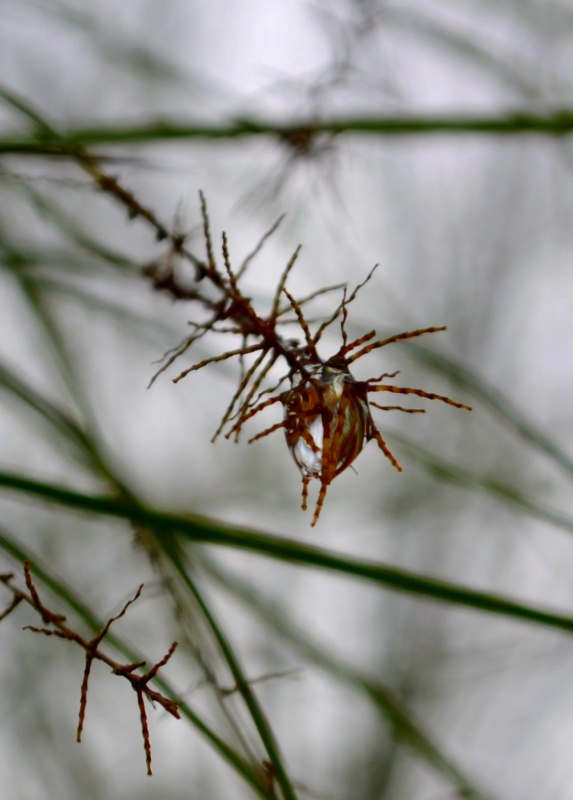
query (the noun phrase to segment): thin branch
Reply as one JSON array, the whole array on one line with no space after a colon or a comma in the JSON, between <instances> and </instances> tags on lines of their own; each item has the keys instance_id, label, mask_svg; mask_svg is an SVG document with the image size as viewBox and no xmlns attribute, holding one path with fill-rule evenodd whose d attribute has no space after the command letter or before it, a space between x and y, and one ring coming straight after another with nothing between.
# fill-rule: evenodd
<instances>
[{"instance_id":1,"label":"thin branch","mask_svg":"<svg viewBox=\"0 0 573 800\"><path fill-rule=\"evenodd\" d=\"M238 279L245 273L252 260L256 257L261 250L268 239L276 232L286 215L282 214L265 234L261 238L255 247L245 258L239 267L236 274Z\"/></svg>"},{"instance_id":2,"label":"thin branch","mask_svg":"<svg viewBox=\"0 0 573 800\"><path fill-rule=\"evenodd\" d=\"M564 108L536 114L529 109L517 109L506 113L491 115L450 114L436 115L411 114L382 117L362 117L282 124L270 120L244 119L232 124L208 125L193 122L181 123L166 121L140 126L116 125L69 128L52 141L38 138L6 137L0 140L0 154L22 154L59 157L78 158L82 145L121 145L132 142L150 142L185 139L230 139L261 136L279 137L283 140L304 128L311 128L314 134L394 136L447 134L512 136L527 134L539 134L549 136L560 136L573 133L573 109Z\"/></svg>"},{"instance_id":3,"label":"thin branch","mask_svg":"<svg viewBox=\"0 0 573 800\"><path fill-rule=\"evenodd\" d=\"M128 664L120 664L98 648L108 633L113 623L125 615L128 609L141 595L143 584L139 587L134 597L127 601L119 613L109 619L104 626L92 639L88 640L66 624L66 617L50 610L42 602L33 581L29 561L24 563L24 575L28 594L13 586L11 582L13 575L0 575L0 580L13 594L12 602L0 617L2 620L21 603L25 602L37 612L48 627L40 628L29 625L25 629L36 633L75 642L86 652L85 665L80 693L79 719L76 738L79 743L81 739L87 703L89 678L94 659L101 661L111 668L112 672L127 679L136 693L139 707L148 775L152 775L151 760L151 747L144 698L160 705L173 716L179 720L178 704L174 700L148 687L149 681L156 677L159 669L167 664L177 646L177 642L173 643L165 656L146 673L142 675L135 674L135 670L145 667L145 661Z\"/></svg>"},{"instance_id":4,"label":"thin branch","mask_svg":"<svg viewBox=\"0 0 573 800\"><path fill-rule=\"evenodd\" d=\"M387 564L361 561L293 540L267 535L198 516L177 514L139 506L133 502L102 496L90 496L51 484L43 483L0 471L0 487L41 498L57 505L107 517L139 522L161 530L177 530L180 536L194 542L201 542L252 552L269 557L366 579L398 591L432 598L448 603L544 625L573 634L573 617L568 613L558 613L488 592L483 592L399 569ZM458 465L451 467L447 462L439 460L432 454L410 445L412 450L416 449L427 461L429 468L446 474L448 468L455 469L455 478L458 483L496 489L509 501L540 518L573 532L573 520L560 512L541 507L509 485L496 481L479 480L476 475Z\"/></svg>"}]
</instances>

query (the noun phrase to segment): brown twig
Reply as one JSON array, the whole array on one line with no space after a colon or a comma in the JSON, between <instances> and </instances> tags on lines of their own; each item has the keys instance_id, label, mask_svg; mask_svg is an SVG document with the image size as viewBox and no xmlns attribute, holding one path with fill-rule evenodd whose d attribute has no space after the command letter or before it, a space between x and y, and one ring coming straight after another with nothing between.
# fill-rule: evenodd
<instances>
[{"instance_id":1,"label":"brown twig","mask_svg":"<svg viewBox=\"0 0 573 800\"><path fill-rule=\"evenodd\" d=\"M11 582L13 576L8 574L0 575L0 580L13 594L13 599L7 608L0 616L1 621L22 602L26 602L40 615L46 627L25 626L26 630L75 642L85 651L85 665L80 693L80 706L76 741L81 741L87 701L89 679L93 662L99 660L109 666L114 674L122 676L129 681L136 694L139 709L148 775L152 775L150 737L144 698L160 705L175 718L179 718L178 706L175 701L150 688L148 684L167 663L177 647L177 642L173 643L164 657L143 675L135 672L146 665L145 661L129 664L121 664L102 651L100 645L110 629L113 623L125 615L128 609L141 595L143 583L138 589L133 598L127 601L119 613L109 619L102 629L91 640L87 639L67 625L65 616L52 611L43 604L33 582L29 561L24 563L24 575L28 594L13 586Z\"/></svg>"},{"instance_id":2,"label":"brown twig","mask_svg":"<svg viewBox=\"0 0 573 800\"><path fill-rule=\"evenodd\" d=\"M378 379L358 382L350 372L350 365L367 354L390 344L445 330L445 326L415 329L377 341L374 329L349 343L346 329L348 309L360 290L371 278L376 266L350 294L344 286L342 300L313 334L301 307L309 300L331 289L322 289L298 301L286 290L286 282L300 251L298 246L279 278L270 313L267 317L260 315L239 286L239 280L280 222L275 223L235 271L232 267L227 236L222 236L223 270L217 266L205 196L200 192L201 217L207 261L200 259L185 246L185 235L170 229L113 176L107 174L93 156L80 148L75 157L101 190L112 196L126 208L130 218L140 218L154 230L157 241L168 241L169 249L163 257L142 269L155 288L167 293L174 299L194 302L210 315L202 322L194 321L195 333L164 357L150 384L198 339L210 332L221 332L218 323L227 322L224 330L241 336L242 346L205 359L186 368L173 380L178 381L190 373L210 364L237 357L240 364L239 386L228 405L213 440L230 424L226 437L234 433L237 442L243 423L271 404L262 400L268 389L260 387L274 364L281 359L287 363L292 389L275 396L285 409L284 422L273 425L250 439L254 441L283 428L288 446L302 474L302 504L305 509L310 478L317 478L321 483L312 523L316 523L330 482L353 462L367 442L373 439L397 470L403 471L374 422L370 407L415 414L422 410L369 403L368 393L389 392L414 395L468 410L468 406L441 395L416 389L378 384ZM296 157L312 155L317 145L316 128L310 127L294 129L282 139ZM316 346L327 328L340 318L342 344L337 353L324 362L318 354ZM303 334L303 344L279 333L280 318L290 307ZM185 286L176 274L178 260L190 262L196 270L194 286ZM219 296L214 300L201 286L202 281L207 281ZM289 305L281 308L282 295L287 297ZM258 354L248 367L246 357Z\"/></svg>"}]
</instances>

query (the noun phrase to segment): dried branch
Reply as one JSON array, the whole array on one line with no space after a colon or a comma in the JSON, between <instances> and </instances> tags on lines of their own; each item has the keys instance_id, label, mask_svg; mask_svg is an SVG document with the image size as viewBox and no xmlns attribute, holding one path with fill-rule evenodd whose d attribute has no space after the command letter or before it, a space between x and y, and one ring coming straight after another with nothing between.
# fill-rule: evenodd
<instances>
[{"instance_id":1,"label":"dried branch","mask_svg":"<svg viewBox=\"0 0 573 800\"><path fill-rule=\"evenodd\" d=\"M349 295L344 287L342 300L313 335L301 305L331 289L322 289L298 302L287 290L286 282L301 249L297 247L279 278L270 315L261 316L239 286L239 280L280 222L275 223L236 271L232 267L226 233L222 234L223 271L217 266L205 196L200 192L201 214L207 261L200 259L186 247L184 234L172 231L113 176L105 173L97 159L79 146L73 156L101 190L111 195L126 208L129 218L142 218L154 231L158 241L168 241L169 248L162 258L142 268L155 289L168 293L173 299L193 302L210 313L207 320L193 322L196 332L165 357L149 385L198 339L210 332L222 332L218 323L230 322L229 332L242 336L242 346L205 359L185 369L174 379L176 383L192 372L210 364L237 357L241 366L239 385L224 414L213 439L231 422L227 437L234 433L237 441L244 422L273 403L261 402L268 389L261 387L271 368L281 359L286 363L292 388L275 397L284 407L284 419L250 439L254 441L280 429L284 429L288 447L303 476L302 507L306 509L308 486L311 476L321 483L312 523L316 525L328 486L332 480L352 463L369 440L374 439L395 468L403 471L373 421L367 393L382 391L416 395L431 400L439 400L455 407L470 410L469 406L434 393L382 384L376 379L364 382L357 381L350 372L350 365L372 351L393 343L444 330L445 326L407 331L378 341L374 330L349 343L346 329L348 308L361 288L370 280L376 267L367 276ZM299 126L276 132L297 157L310 155L318 145L319 126ZM324 362L315 348L325 330L340 318L342 344L337 353ZM279 320L288 308L281 308L280 300L283 294L287 297L304 338L303 344L279 333ZM194 286L184 286L177 274L177 265L180 260L189 262L195 269ZM202 287L201 281L207 281L220 295L214 301ZM399 410L413 415L420 410L384 405L381 410ZM254 363L247 367L245 357L259 353Z\"/></svg>"},{"instance_id":2,"label":"dried branch","mask_svg":"<svg viewBox=\"0 0 573 800\"><path fill-rule=\"evenodd\" d=\"M140 716L148 776L152 775L151 756L151 745L144 698L160 705L175 718L179 718L178 706L175 701L150 688L148 684L167 663L177 647L177 642L173 643L165 656L143 675L135 672L146 665L146 661L130 664L121 664L102 651L100 645L110 629L113 623L125 615L128 609L141 595L143 583L138 589L134 597L127 601L119 613L109 619L101 631L89 640L68 626L64 615L53 612L44 605L33 582L29 562L24 562L25 581L28 593L24 592L12 585L12 575L0 575L0 580L13 594L12 602L0 616L1 621L22 602L26 602L40 615L46 627L40 628L29 625L24 629L47 636L52 636L74 642L85 651L85 665L80 694L80 704L77 734L77 742L81 741L87 703L89 679L92 665L95 660L101 661L111 668L112 672L127 679L136 693Z\"/></svg>"},{"instance_id":3,"label":"dried branch","mask_svg":"<svg viewBox=\"0 0 573 800\"><path fill-rule=\"evenodd\" d=\"M205 322L192 322L196 332L169 354L152 381L190 348L195 341L209 332L241 335L242 345L204 359L184 369L173 381L177 383L191 373L211 364L238 358L241 367L238 385L224 413L212 441L228 427L224 437L238 440L244 424L259 413L278 402L283 406L283 418L248 439L250 444L280 430L284 431L287 444L302 476L302 509L306 508L309 482L312 477L321 482L311 525L316 525L330 482L353 462L368 441L374 440L396 470L402 472L402 468L379 431L372 416L371 408L414 414L424 413L425 409L379 404L368 400L368 393L387 392L438 400L454 407L469 410L468 406L441 395L423 390L384 384L383 379L396 377L398 372L363 381L356 380L350 372L350 365L367 354L394 343L445 330L445 326L424 328L403 332L380 340L374 329L349 342L347 331L348 309L360 291L372 278L376 265L350 293L346 285L324 288L297 300L285 286L301 250L299 245L278 278L269 316L262 316L241 289L240 279L255 256L278 226L280 220L267 232L237 270L233 270L227 235L222 233L223 271L218 268L215 258L206 203L201 193L201 211L208 265L200 276L219 291L219 300L201 303L212 312ZM343 288L342 299L313 332L302 306L335 288ZM342 345L330 359L322 360L316 348L327 328L339 320ZM303 340L284 337L278 328L286 322L282 318L291 309ZM289 370L270 390L264 383L272 368L283 359ZM163 289L174 282L173 258L167 259L171 269L169 281L156 281L156 287ZM286 377L290 380L291 388L275 394ZM173 296L180 299L185 293L175 285ZM281 306L282 296L287 297L288 305ZM194 288L195 294L201 295L200 288Z\"/></svg>"}]
</instances>

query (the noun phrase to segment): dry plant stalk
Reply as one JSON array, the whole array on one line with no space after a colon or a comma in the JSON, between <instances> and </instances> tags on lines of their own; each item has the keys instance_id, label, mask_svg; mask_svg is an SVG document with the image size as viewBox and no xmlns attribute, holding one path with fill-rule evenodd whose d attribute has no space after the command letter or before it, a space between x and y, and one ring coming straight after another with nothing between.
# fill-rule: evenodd
<instances>
[{"instance_id":1,"label":"dry plant stalk","mask_svg":"<svg viewBox=\"0 0 573 800\"><path fill-rule=\"evenodd\" d=\"M298 246L279 278L269 315L261 316L239 286L239 281L266 240L280 224L279 220L237 270L232 269L226 234L222 234L223 271L216 265L205 199L200 194L207 259L203 264L193 259L198 278L192 289L184 289L176 272L180 251L172 246L164 258L143 269L156 288L166 291L174 298L198 302L209 313L203 322L189 322L194 331L180 346L166 354L151 383L198 340L209 333L240 336L242 345L196 363L184 370L174 380L175 384L191 373L211 364L234 358L241 362L241 374L237 388L212 440L222 434L237 441L244 424L260 412L279 402L283 408L283 419L250 439L254 442L278 430L283 430L288 447L302 475L302 509L307 509L308 485L312 477L321 483L311 525L316 525L329 486L334 478L350 466L368 441L374 440L394 467L401 472L402 468L384 440L373 419L371 408L413 414L424 413L426 409L376 404L367 395L377 393L409 395L442 402L457 408L471 410L469 406L442 395L384 382L395 377L397 372L362 381L355 379L350 370L351 364L369 353L393 343L445 330L445 326L422 328L377 340L375 329L350 342L346 328L349 307L359 291L371 278L375 269L349 294L345 285L324 288L302 299L295 299L286 288L287 279L301 250ZM312 332L303 309L312 299L335 290L342 290L342 298L330 316ZM318 353L317 346L326 330L338 320L340 324L342 344L337 352L325 360ZM272 369L279 360L285 361L289 371L273 388L266 388L265 383ZM295 322L302 333L302 341L284 336L279 329L282 324ZM219 300L212 300L200 284L207 279L219 292ZM276 394L285 380L290 381L290 388Z\"/></svg>"},{"instance_id":2,"label":"dry plant stalk","mask_svg":"<svg viewBox=\"0 0 573 800\"><path fill-rule=\"evenodd\" d=\"M174 642L164 657L147 672L142 675L135 672L146 665L146 661L130 664L122 664L114 660L99 648L113 623L125 615L128 609L141 595L143 583L138 589L134 597L127 602L116 616L110 618L101 631L91 640L86 639L67 625L65 616L56 613L47 608L42 602L32 579L29 561L24 563L24 573L28 594L13 586L11 582L14 576L10 574L0 575L0 580L13 594L12 600L0 617L0 622L22 602L28 603L40 616L47 627L40 628L29 625L23 629L75 642L85 651L85 665L81 687L79 717L76 740L81 741L87 703L89 678L94 660L99 660L109 666L114 674L122 676L129 681L137 696L148 776L152 776L151 746L147 715L144 698L160 705L175 718L180 719L177 703L149 686L149 682L155 678L159 670L166 665L179 643Z\"/></svg>"}]
</instances>

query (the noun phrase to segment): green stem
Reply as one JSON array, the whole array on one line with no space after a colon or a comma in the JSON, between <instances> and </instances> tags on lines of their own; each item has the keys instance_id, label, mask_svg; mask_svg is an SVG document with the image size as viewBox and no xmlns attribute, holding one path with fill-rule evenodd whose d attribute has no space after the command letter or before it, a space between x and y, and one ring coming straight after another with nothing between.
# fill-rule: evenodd
<instances>
[{"instance_id":1,"label":"green stem","mask_svg":"<svg viewBox=\"0 0 573 800\"><path fill-rule=\"evenodd\" d=\"M297 796L285 769L279 747L270 725L251 685L229 640L205 598L204 593L200 590L190 574L190 570L185 568L182 554L176 540L163 541L163 550L172 561L179 574L195 600L215 637L234 679L237 690L242 697L249 711L267 752L270 761L274 767L276 779L282 790L285 800L297 800Z\"/></svg>"},{"instance_id":2,"label":"green stem","mask_svg":"<svg viewBox=\"0 0 573 800\"><path fill-rule=\"evenodd\" d=\"M223 568L203 548L198 557L203 568L227 592L237 598L268 625L274 633L290 643L300 654L331 675L351 686L365 696L393 727L396 736L438 773L451 782L464 796L473 800L486 800L486 796L465 776L450 758L445 755L387 687L345 663L331 652L326 653L286 612L244 581Z\"/></svg>"},{"instance_id":3,"label":"green stem","mask_svg":"<svg viewBox=\"0 0 573 800\"><path fill-rule=\"evenodd\" d=\"M453 135L479 135L510 136L528 134L538 134L548 136L563 136L573 132L573 110L565 108L538 114L524 108L497 115L446 114L433 116L412 114L377 117L317 120L311 118L285 123L261 119L245 119L219 124L205 124L198 122L160 120L138 125L80 127L61 132L55 138L52 131L41 126L36 137L8 137L0 140L0 154L18 154L77 157L79 148L86 146L198 139L203 140L250 138L258 136L270 136L281 139L287 144L291 139L304 133L308 136L349 134L353 135L400 136L448 134Z\"/></svg>"},{"instance_id":4,"label":"green stem","mask_svg":"<svg viewBox=\"0 0 573 800\"><path fill-rule=\"evenodd\" d=\"M158 535L171 536L173 531L190 540L245 550L284 561L318 568L369 580L391 589L477 610L531 622L573 633L573 617L522 604L504 596L482 592L378 563L360 560L288 539L278 538L223 524L205 517L175 514L148 508L128 498L115 499L102 496L92 496L6 472L0 472L0 487L35 496L65 507L152 526Z\"/></svg>"}]
</instances>

